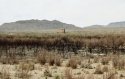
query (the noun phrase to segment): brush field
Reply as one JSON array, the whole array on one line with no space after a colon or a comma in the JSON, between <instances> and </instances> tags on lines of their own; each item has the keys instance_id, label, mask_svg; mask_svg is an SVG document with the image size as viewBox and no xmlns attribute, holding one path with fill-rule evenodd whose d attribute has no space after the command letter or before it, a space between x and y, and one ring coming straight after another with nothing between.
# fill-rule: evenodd
<instances>
[{"instance_id":1,"label":"brush field","mask_svg":"<svg viewBox=\"0 0 125 79\"><path fill-rule=\"evenodd\" d=\"M75 31L77 32L64 33L66 34L60 33L1 33L0 36L0 79L125 79L125 37L124 32L113 32L115 33L109 32L104 32L104 33L97 31L99 32L86 31L88 32L83 32L81 31L79 32Z\"/></svg>"}]
</instances>

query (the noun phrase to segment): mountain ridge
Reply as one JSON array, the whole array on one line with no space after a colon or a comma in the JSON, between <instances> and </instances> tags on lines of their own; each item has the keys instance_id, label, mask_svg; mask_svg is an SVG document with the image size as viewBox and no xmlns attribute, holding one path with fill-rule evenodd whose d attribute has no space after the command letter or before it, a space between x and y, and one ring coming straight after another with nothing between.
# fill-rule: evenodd
<instances>
[{"instance_id":1,"label":"mountain ridge","mask_svg":"<svg viewBox=\"0 0 125 79\"><path fill-rule=\"evenodd\" d=\"M125 21L117 22L113 22L106 25L94 25L81 28L82 27L78 27L72 24L63 23L63 22L56 20L50 20L52 21L48 20L44 19L45 20L30 19L32 20L21 20L13 22L7 23L3 23L5 24L0 25L0 32L29 32L31 31L35 32L40 31L52 30L65 28L67 30L77 31L80 30L80 31L86 29L91 29L89 30L96 29L108 29L106 30L110 29L108 30L113 29L125 29Z\"/></svg>"},{"instance_id":2,"label":"mountain ridge","mask_svg":"<svg viewBox=\"0 0 125 79\"><path fill-rule=\"evenodd\" d=\"M14 22L6 23L2 24L0 27L0 31L8 31L12 32L15 31L13 32L18 31L38 31L42 30L40 31L45 30L50 30L64 28L67 30L76 30L77 29L78 30L82 28L76 26L72 24L63 23L63 22L56 20L48 21L50 20L36 20L32 19L30 20L22 20Z\"/></svg>"},{"instance_id":3,"label":"mountain ridge","mask_svg":"<svg viewBox=\"0 0 125 79\"><path fill-rule=\"evenodd\" d=\"M122 22L112 22L106 25L93 25L85 27L83 28L85 29L114 29L121 28L125 28L125 21L120 21Z\"/></svg>"}]
</instances>

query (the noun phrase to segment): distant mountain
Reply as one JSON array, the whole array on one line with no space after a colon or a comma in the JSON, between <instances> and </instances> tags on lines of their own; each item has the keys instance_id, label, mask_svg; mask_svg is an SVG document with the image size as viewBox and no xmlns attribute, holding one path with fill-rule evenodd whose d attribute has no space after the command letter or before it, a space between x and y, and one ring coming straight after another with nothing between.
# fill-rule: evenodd
<instances>
[{"instance_id":1,"label":"distant mountain","mask_svg":"<svg viewBox=\"0 0 125 79\"><path fill-rule=\"evenodd\" d=\"M65 28L67 30L78 30L81 28L74 26L76 25L68 24L55 20L51 21L47 20L22 20L20 21L13 22L9 23L6 23L0 26L0 31L7 32L25 32L34 31L32 32L40 31L51 30Z\"/></svg>"},{"instance_id":2,"label":"distant mountain","mask_svg":"<svg viewBox=\"0 0 125 79\"><path fill-rule=\"evenodd\" d=\"M78 27L74 25L61 22L57 20L50 21L48 20L37 20L31 19L33 20L22 20L14 22L8 23L4 23L4 24L0 26L0 32L40 32L47 31L45 32L53 31L64 28L69 31L76 31L81 30L79 31L84 30L88 29L86 30L91 30L96 29L94 30L99 29L97 30L103 29L108 30L112 30L116 29L114 30L121 29L119 30L124 29L125 29L125 21L119 22L114 22L107 25L95 25L89 26L82 28Z\"/></svg>"},{"instance_id":3,"label":"distant mountain","mask_svg":"<svg viewBox=\"0 0 125 79\"><path fill-rule=\"evenodd\" d=\"M88 26L83 29L93 29L104 28L104 25L91 25L93 26Z\"/></svg>"},{"instance_id":4,"label":"distant mountain","mask_svg":"<svg viewBox=\"0 0 125 79\"><path fill-rule=\"evenodd\" d=\"M120 27L123 28L121 27L125 28L125 21L121 21L123 22L114 22L107 25L109 27Z\"/></svg>"},{"instance_id":5,"label":"distant mountain","mask_svg":"<svg viewBox=\"0 0 125 79\"><path fill-rule=\"evenodd\" d=\"M123 22L113 22L107 25L94 25L85 27L84 29L118 29L125 28L125 21L121 21Z\"/></svg>"}]
</instances>

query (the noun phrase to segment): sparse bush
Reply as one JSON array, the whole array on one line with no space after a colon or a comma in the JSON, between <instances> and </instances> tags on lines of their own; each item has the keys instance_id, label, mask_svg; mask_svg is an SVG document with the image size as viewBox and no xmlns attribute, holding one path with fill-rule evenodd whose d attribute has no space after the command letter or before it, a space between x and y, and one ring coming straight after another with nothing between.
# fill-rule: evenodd
<instances>
[{"instance_id":1,"label":"sparse bush","mask_svg":"<svg viewBox=\"0 0 125 79\"><path fill-rule=\"evenodd\" d=\"M82 65L81 66L82 68L93 69L92 65L90 64L92 63L85 62L80 64Z\"/></svg>"},{"instance_id":2,"label":"sparse bush","mask_svg":"<svg viewBox=\"0 0 125 79\"><path fill-rule=\"evenodd\" d=\"M42 65L43 65L47 62L46 55L47 57L47 52L45 51L40 51L40 53L38 53L37 58L38 62Z\"/></svg>"},{"instance_id":3,"label":"sparse bush","mask_svg":"<svg viewBox=\"0 0 125 79\"><path fill-rule=\"evenodd\" d=\"M46 59L49 64L49 65L53 66L55 62L54 63L55 59L55 54L50 52L49 52L47 56L46 55Z\"/></svg>"},{"instance_id":4,"label":"sparse bush","mask_svg":"<svg viewBox=\"0 0 125 79\"><path fill-rule=\"evenodd\" d=\"M45 63L49 63L50 66L53 66L54 64L58 66L62 65L61 64L61 56L58 54L53 53L55 52L48 52L47 50L45 51L40 51L42 52L38 54L37 58L38 62L42 64L43 66Z\"/></svg>"},{"instance_id":5,"label":"sparse bush","mask_svg":"<svg viewBox=\"0 0 125 79\"><path fill-rule=\"evenodd\" d=\"M104 72L109 72L109 70L108 66L104 66L102 70Z\"/></svg>"},{"instance_id":6,"label":"sparse bush","mask_svg":"<svg viewBox=\"0 0 125 79\"><path fill-rule=\"evenodd\" d=\"M61 60L61 56L60 55L56 55L55 58L55 60L54 61L56 66L61 66L62 61Z\"/></svg>"},{"instance_id":7,"label":"sparse bush","mask_svg":"<svg viewBox=\"0 0 125 79\"><path fill-rule=\"evenodd\" d=\"M33 62L29 62L27 61L28 62L23 62L19 64L19 69L24 70L34 70L34 63Z\"/></svg>"},{"instance_id":8,"label":"sparse bush","mask_svg":"<svg viewBox=\"0 0 125 79\"><path fill-rule=\"evenodd\" d=\"M52 77L52 73L48 70L50 69L45 69L44 74L45 77Z\"/></svg>"},{"instance_id":9,"label":"sparse bush","mask_svg":"<svg viewBox=\"0 0 125 79\"><path fill-rule=\"evenodd\" d=\"M109 63L110 59L107 57L103 57L101 61L101 62L103 65L107 65Z\"/></svg>"},{"instance_id":10,"label":"sparse bush","mask_svg":"<svg viewBox=\"0 0 125 79\"><path fill-rule=\"evenodd\" d=\"M34 63L30 62L26 61L28 62L23 62L19 64L19 68L17 69L16 76L19 78L26 79L30 79L31 75L30 74L30 70L34 70Z\"/></svg>"},{"instance_id":11,"label":"sparse bush","mask_svg":"<svg viewBox=\"0 0 125 79\"><path fill-rule=\"evenodd\" d=\"M96 69L94 73L95 74L103 74L102 68L101 65L98 65L96 68Z\"/></svg>"},{"instance_id":12,"label":"sparse bush","mask_svg":"<svg viewBox=\"0 0 125 79\"><path fill-rule=\"evenodd\" d=\"M94 57L94 63L99 63L100 59L100 57Z\"/></svg>"},{"instance_id":13,"label":"sparse bush","mask_svg":"<svg viewBox=\"0 0 125 79\"><path fill-rule=\"evenodd\" d=\"M124 58L114 57L112 61L113 66L117 69L122 70L120 69L125 69L125 59Z\"/></svg>"},{"instance_id":14,"label":"sparse bush","mask_svg":"<svg viewBox=\"0 0 125 79\"><path fill-rule=\"evenodd\" d=\"M68 62L67 67L73 67L71 68L76 69L78 64L82 62L78 60L77 61L77 57L71 57L71 58Z\"/></svg>"}]
</instances>

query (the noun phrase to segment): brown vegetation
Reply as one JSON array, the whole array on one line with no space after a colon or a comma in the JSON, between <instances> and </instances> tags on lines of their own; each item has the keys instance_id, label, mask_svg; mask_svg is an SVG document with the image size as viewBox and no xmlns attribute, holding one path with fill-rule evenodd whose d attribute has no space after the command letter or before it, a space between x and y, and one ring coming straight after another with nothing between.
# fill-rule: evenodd
<instances>
[{"instance_id":1,"label":"brown vegetation","mask_svg":"<svg viewBox=\"0 0 125 79\"><path fill-rule=\"evenodd\" d=\"M56 66L60 66L61 64L61 56L60 55L53 52L48 52L47 50L43 50L39 52L37 56L37 59L40 64L44 65L45 63L49 63L49 65L53 66L55 63Z\"/></svg>"},{"instance_id":2,"label":"brown vegetation","mask_svg":"<svg viewBox=\"0 0 125 79\"><path fill-rule=\"evenodd\" d=\"M125 50L125 36L123 35L95 35L91 36L83 35L84 36L77 35L63 34L61 35L53 35L33 36L22 36L4 35L6 36L1 35L0 38L0 62L5 65L7 64L11 65L15 65L18 66L16 73L18 73L15 75L19 78L26 79L30 79L31 75L30 72L34 72L40 71L38 72L43 72L44 77L48 78L49 77L54 77L52 72L51 71L51 67L52 69L55 65L57 67L53 69L53 72L58 73L57 71L61 71L62 69L60 68L70 68L71 66L71 69L66 69L65 71L65 75L61 78L68 79L96 79L97 74L98 75L103 75L104 79L118 79L117 74L116 72L111 72L111 68L110 70L109 67L112 66L116 69L121 70L125 69L125 60L122 56ZM0 78L5 79L10 79L10 74L8 71L2 70L4 71L0 71ZM80 49L85 51L84 52L88 55L86 55L84 57L80 55L80 54L76 51ZM81 75L76 74L78 75L77 76L72 73L72 70L79 70L79 71ZM40 66L37 71L35 71L35 64L40 65ZM60 79L61 77L60 75L55 77L55 79ZM75 52L69 56L66 55L70 52ZM49 66L48 68L44 70L44 68L47 64ZM109 55L109 53L113 53L113 55ZM60 72L61 76L64 72ZM25 61L29 59L32 62L28 61ZM105 54L103 55L99 54L101 53ZM67 56L67 60L65 57ZM95 54L92 53L97 53ZM7 78L4 77L6 76Z\"/></svg>"},{"instance_id":3,"label":"brown vegetation","mask_svg":"<svg viewBox=\"0 0 125 79\"><path fill-rule=\"evenodd\" d=\"M72 58L68 61L67 66L68 67L73 67L71 68L76 69L78 64L81 64L81 60L78 59L78 57L70 57Z\"/></svg>"},{"instance_id":4,"label":"brown vegetation","mask_svg":"<svg viewBox=\"0 0 125 79\"><path fill-rule=\"evenodd\" d=\"M115 56L112 61L113 62L113 66L117 69L122 70L120 69L125 69L125 58L120 57L116 56Z\"/></svg>"},{"instance_id":5,"label":"brown vegetation","mask_svg":"<svg viewBox=\"0 0 125 79\"><path fill-rule=\"evenodd\" d=\"M20 46L33 47L38 48L36 49L43 48L47 50L51 50L66 51L72 51L76 53L76 51L82 48L88 49L86 50L91 53L95 52L95 48L96 50L96 52L101 53L105 53L107 54L109 52L118 53L116 52L121 52L125 51L124 47L125 45L125 36L123 35L112 35L114 34L105 35L107 34L103 35L87 35L65 34L65 35L63 34L51 35L48 34L40 36L24 35L0 35L0 46L4 47L5 48L7 49L5 50L9 50L12 45L16 50L16 46ZM23 52L23 49L22 50Z\"/></svg>"}]
</instances>

